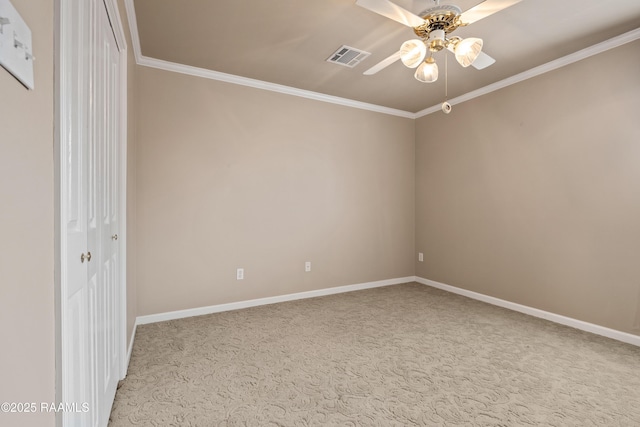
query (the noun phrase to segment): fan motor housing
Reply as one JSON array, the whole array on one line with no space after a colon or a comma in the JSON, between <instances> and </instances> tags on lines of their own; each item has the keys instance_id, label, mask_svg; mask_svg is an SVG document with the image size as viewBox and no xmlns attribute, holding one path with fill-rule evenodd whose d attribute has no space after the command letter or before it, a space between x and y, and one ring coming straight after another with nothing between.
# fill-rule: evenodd
<instances>
[{"instance_id":1,"label":"fan motor housing","mask_svg":"<svg viewBox=\"0 0 640 427\"><path fill-rule=\"evenodd\" d=\"M460 20L460 16L462 12L460 8L454 5L442 5L426 9L418 15L425 20L425 24L413 28L416 35L424 39L429 37L429 33L434 30L443 30L447 35L463 24Z\"/></svg>"}]
</instances>

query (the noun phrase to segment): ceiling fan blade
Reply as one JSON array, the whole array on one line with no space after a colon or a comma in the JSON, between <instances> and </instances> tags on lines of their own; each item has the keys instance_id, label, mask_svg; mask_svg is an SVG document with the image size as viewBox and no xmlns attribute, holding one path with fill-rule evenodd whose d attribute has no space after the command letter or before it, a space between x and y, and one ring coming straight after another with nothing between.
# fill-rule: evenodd
<instances>
[{"instance_id":1,"label":"ceiling fan blade","mask_svg":"<svg viewBox=\"0 0 640 427\"><path fill-rule=\"evenodd\" d=\"M375 74L400 59L401 53L402 52L398 51L367 70L362 74L367 75L371 75Z\"/></svg>"},{"instance_id":2,"label":"ceiling fan blade","mask_svg":"<svg viewBox=\"0 0 640 427\"><path fill-rule=\"evenodd\" d=\"M461 14L461 21L466 24L470 24L489 16L511 6L520 2L522 0L485 0L485 1L470 9Z\"/></svg>"},{"instance_id":3,"label":"ceiling fan blade","mask_svg":"<svg viewBox=\"0 0 640 427\"><path fill-rule=\"evenodd\" d=\"M424 24L424 20L411 12L395 4L388 0L357 0L356 4L364 8L410 27L416 27Z\"/></svg>"},{"instance_id":4,"label":"ceiling fan blade","mask_svg":"<svg viewBox=\"0 0 640 427\"><path fill-rule=\"evenodd\" d=\"M474 61L474 62L470 65L479 70L483 69L491 65L496 62L496 60L485 53L481 51L477 58Z\"/></svg>"}]
</instances>

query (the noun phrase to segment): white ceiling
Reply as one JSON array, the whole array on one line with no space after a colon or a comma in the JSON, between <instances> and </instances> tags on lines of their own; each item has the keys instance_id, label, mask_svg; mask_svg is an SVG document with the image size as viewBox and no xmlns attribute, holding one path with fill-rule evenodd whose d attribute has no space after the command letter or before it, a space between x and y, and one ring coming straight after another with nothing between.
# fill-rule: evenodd
<instances>
[{"instance_id":1,"label":"white ceiling","mask_svg":"<svg viewBox=\"0 0 640 427\"><path fill-rule=\"evenodd\" d=\"M137 28L142 56L314 92L414 113L439 104L445 99L445 80L448 80L448 99L456 98L631 31L640 28L640 0L526 0L466 27L457 29L454 34L463 37L475 36L484 39L484 51L498 61L484 70L460 67L452 56L446 58L449 78L445 79L445 51L434 55L440 67L440 80L430 84L420 83L413 78L413 71L398 62L372 76L362 75L364 71L398 50L403 41L415 37L411 29L356 5L353 0L134 0ZM330 63L325 60L343 44L373 53L354 69ZM395 0L397 4L416 13L434 4L432 0ZM466 10L482 2L478 0L443 0L441 4L455 4Z\"/></svg>"}]
</instances>

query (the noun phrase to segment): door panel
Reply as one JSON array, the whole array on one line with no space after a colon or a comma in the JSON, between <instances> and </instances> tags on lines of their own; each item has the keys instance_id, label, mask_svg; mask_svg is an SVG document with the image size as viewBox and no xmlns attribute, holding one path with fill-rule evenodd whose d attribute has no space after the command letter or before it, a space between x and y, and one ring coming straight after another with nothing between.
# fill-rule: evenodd
<instances>
[{"instance_id":1,"label":"door panel","mask_svg":"<svg viewBox=\"0 0 640 427\"><path fill-rule=\"evenodd\" d=\"M62 275L62 403L88 404L89 411L63 412L63 426L100 427L107 426L119 375L122 339L120 335L120 289L119 240L111 238L117 234L120 193L119 134L120 55L103 0L60 0L61 63L60 68L61 118L61 244L63 267Z\"/></svg>"},{"instance_id":2,"label":"door panel","mask_svg":"<svg viewBox=\"0 0 640 427\"><path fill-rule=\"evenodd\" d=\"M98 69L99 78L95 85L102 98L96 109L96 120L99 121L101 149L101 164L100 231L99 235L101 256L102 284L101 282L102 298L100 309L102 322L98 334L101 339L100 358L103 359L101 375L98 381L101 387L100 391L103 403L102 412L108 416L117 386L119 362L119 354L116 344L119 332L116 305L118 298L118 270L117 258L119 242L112 237L117 234L118 186L117 149L119 145L118 136L118 84L119 54L117 46L105 7L98 7L97 44L99 51L96 56L99 62Z\"/></svg>"},{"instance_id":3,"label":"door panel","mask_svg":"<svg viewBox=\"0 0 640 427\"><path fill-rule=\"evenodd\" d=\"M61 128L60 141L61 165L60 169L61 213L61 285L61 310L62 370L62 399L62 403L85 402L92 406L94 368L92 364L93 328L89 318L91 307L89 303L91 295L88 279L87 243L88 227L88 207L87 203L90 181L88 170L89 148L86 142L88 138L87 95L89 88L88 79L84 78L89 72L88 63L81 60L81 52L87 51L90 41L88 27L90 8L87 2L75 0L61 3L60 15L61 27L61 56L60 75L61 98L60 113ZM63 412L62 417L64 426L93 426L90 412Z\"/></svg>"}]
</instances>

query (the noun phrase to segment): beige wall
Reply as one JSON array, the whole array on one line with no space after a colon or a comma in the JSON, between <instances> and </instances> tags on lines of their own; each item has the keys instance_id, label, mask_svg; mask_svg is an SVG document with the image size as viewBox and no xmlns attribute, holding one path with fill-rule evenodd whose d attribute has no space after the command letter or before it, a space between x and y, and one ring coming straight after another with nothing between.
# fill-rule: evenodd
<instances>
[{"instance_id":1,"label":"beige wall","mask_svg":"<svg viewBox=\"0 0 640 427\"><path fill-rule=\"evenodd\" d=\"M630 333L640 334L640 121L640 42L637 41L455 107L450 115L435 114L419 119L416 126L416 250L425 253L425 262L415 264L418 276Z\"/></svg>"},{"instance_id":2,"label":"beige wall","mask_svg":"<svg viewBox=\"0 0 640 427\"><path fill-rule=\"evenodd\" d=\"M28 91L4 69L0 68L0 323L0 402L54 402L55 349L54 334L54 228L53 113L54 100L53 39L54 10L53 2L44 0L11 0L14 6L32 30L35 65L35 91ZM40 426L54 426L54 413L8 414L0 412L0 425Z\"/></svg>"},{"instance_id":3,"label":"beige wall","mask_svg":"<svg viewBox=\"0 0 640 427\"><path fill-rule=\"evenodd\" d=\"M411 120L143 67L138 69L138 151L137 155L138 315L143 315L414 275L414 124ZM237 267L245 268L245 280L235 281ZM312 261L312 273L304 273L304 261Z\"/></svg>"}]
</instances>

